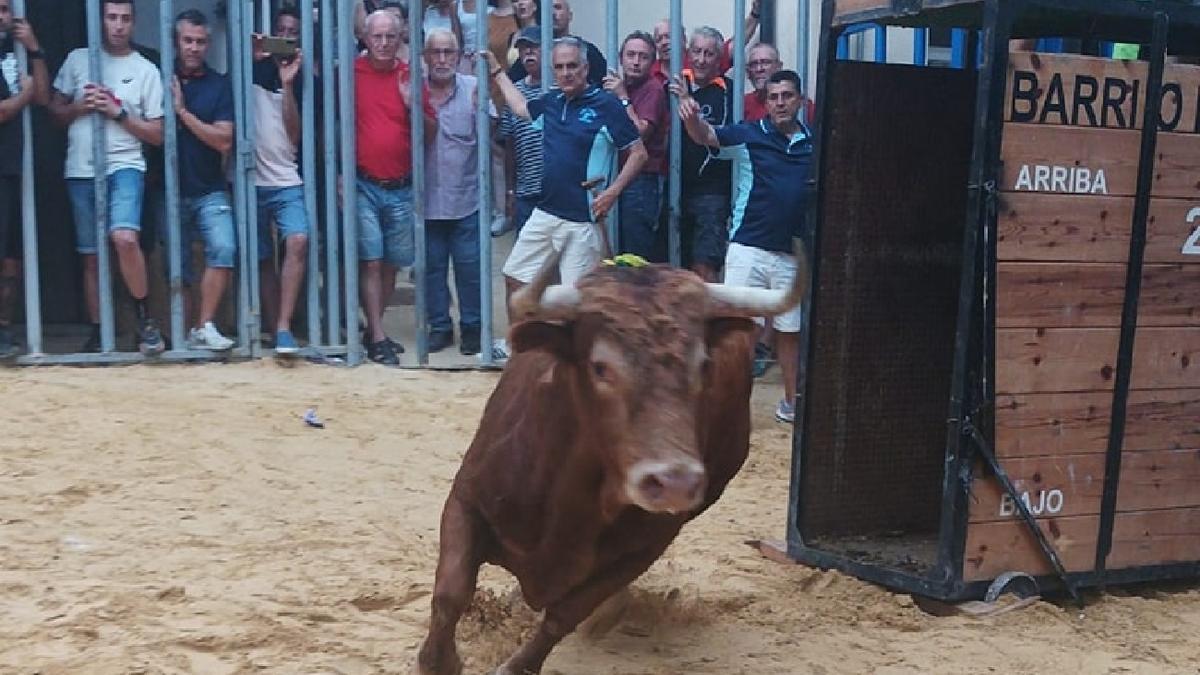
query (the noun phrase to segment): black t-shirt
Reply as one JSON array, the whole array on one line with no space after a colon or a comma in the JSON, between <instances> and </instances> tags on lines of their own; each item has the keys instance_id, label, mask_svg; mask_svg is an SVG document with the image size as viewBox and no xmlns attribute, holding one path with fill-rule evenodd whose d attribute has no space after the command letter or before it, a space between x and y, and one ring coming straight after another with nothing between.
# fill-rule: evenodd
<instances>
[{"instance_id":1,"label":"black t-shirt","mask_svg":"<svg viewBox=\"0 0 1200 675\"><path fill-rule=\"evenodd\" d=\"M22 150L23 146L22 115L17 115L0 125L0 176L7 177L19 176L22 169ZM13 48L13 43L11 38L0 44L0 63L5 68L11 68L16 71L16 58ZM0 100L7 100L16 94L10 88L6 77L0 76ZM13 63L6 63L11 59Z\"/></svg>"},{"instance_id":2,"label":"black t-shirt","mask_svg":"<svg viewBox=\"0 0 1200 675\"><path fill-rule=\"evenodd\" d=\"M716 158L718 149L710 149L694 143L685 132L683 138L681 184L684 195L704 194L729 195L731 191L732 171L731 162ZM700 88L692 87L691 95L697 102L705 119L715 128L733 123L732 80L723 76Z\"/></svg>"}]
</instances>

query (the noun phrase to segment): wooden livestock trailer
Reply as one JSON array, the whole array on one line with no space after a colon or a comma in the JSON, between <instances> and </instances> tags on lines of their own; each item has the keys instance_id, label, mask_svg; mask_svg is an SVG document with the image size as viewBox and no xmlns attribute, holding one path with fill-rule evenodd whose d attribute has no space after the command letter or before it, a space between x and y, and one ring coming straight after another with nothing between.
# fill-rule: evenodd
<instances>
[{"instance_id":1,"label":"wooden livestock trailer","mask_svg":"<svg viewBox=\"0 0 1200 675\"><path fill-rule=\"evenodd\" d=\"M947 600L979 598L994 580L1022 573L1064 588L1200 575L1200 67L1182 63L1200 52L1200 8L1176 2L1121 0L826 0L816 98L819 108L811 317L804 334L787 549L792 559L845 571L899 589ZM968 28L972 38L963 70L836 60L836 38L860 20L905 26ZM1142 43L1141 61L1018 51L1010 39L1054 36Z\"/></svg>"}]
</instances>

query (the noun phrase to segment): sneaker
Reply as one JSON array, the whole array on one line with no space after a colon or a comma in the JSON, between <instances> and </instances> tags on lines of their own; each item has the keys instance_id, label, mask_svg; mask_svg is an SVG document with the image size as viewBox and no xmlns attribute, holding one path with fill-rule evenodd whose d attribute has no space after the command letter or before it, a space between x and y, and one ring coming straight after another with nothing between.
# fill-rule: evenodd
<instances>
[{"instance_id":1,"label":"sneaker","mask_svg":"<svg viewBox=\"0 0 1200 675\"><path fill-rule=\"evenodd\" d=\"M470 328L460 329L460 353L464 355L472 355L479 354L481 350L481 343L480 328Z\"/></svg>"},{"instance_id":2,"label":"sneaker","mask_svg":"<svg viewBox=\"0 0 1200 675\"><path fill-rule=\"evenodd\" d=\"M786 400L781 400L776 408L775 415L776 420L782 423L790 424L794 424L794 417L795 413L794 408L794 404Z\"/></svg>"},{"instance_id":3,"label":"sneaker","mask_svg":"<svg viewBox=\"0 0 1200 675\"><path fill-rule=\"evenodd\" d=\"M436 353L441 351L453 344L453 332L450 330L438 330L429 332L428 353Z\"/></svg>"},{"instance_id":4,"label":"sneaker","mask_svg":"<svg viewBox=\"0 0 1200 675\"><path fill-rule=\"evenodd\" d=\"M390 366L399 366L399 359L391 345L390 341L385 339L378 342L372 343L367 346L367 356L370 361L383 365Z\"/></svg>"},{"instance_id":5,"label":"sneaker","mask_svg":"<svg viewBox=\"0 0 1200 675\"><path fill-rule=\"evenodd\" d=\"M188 348L215 351L225 351L230 349L235 345L234 341L222 335L212 322L206 322L203 327L190 329L188 340Z\"/></svg>"},{"instance_id":6,"label":"sneaker","mask_svg":"<svg viewBox=\"0 0 1200 675\"><path fill-rule=\"evenodd\" d=\"M143 320L137 332L138 346L138 350L145 356L156 356L162 353L165 349L165 344L160 331L154 319L148 318Z\"/></svg>"},{"instance_id":7,"label":"sneaker","mask_svg":"<svg viewBox=\"0 0 1200 675\"><path fill-rule=\"evenodd\" d=\"M277 330L275 337L275 353L282 355L291 355L299 352L299 346L294 337L289 330Z\"/></svg>"},{"instance_id":8,"label":"sneaker","mask_svg":"<svg viewBox=\"0 0 1200 675\"><path fill-rule=\"evenodd\" d=\"M506 361L510 356L510 351L506 340L501 338L502 339L494 339L492 347L492 357L494 361Z\"/></svg>"},{"instance_id":9,"label":"sneaker","mask_svg":"<svg viewBox=\"0 0 1200 675\"><path fill-rule=\"evenodd\" d=\"M12 332L7 328L0 328L0 360L5 359L13 358L19 355L21 350L15 341Z\"/></svg>"}]
</instances>

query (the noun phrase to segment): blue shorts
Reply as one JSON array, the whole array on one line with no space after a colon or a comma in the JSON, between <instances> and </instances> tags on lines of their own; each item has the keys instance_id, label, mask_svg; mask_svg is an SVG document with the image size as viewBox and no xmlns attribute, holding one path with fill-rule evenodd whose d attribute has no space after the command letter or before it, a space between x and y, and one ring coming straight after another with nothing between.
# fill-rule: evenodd
<instances>
[{"instance_id":1,"label":"blue shorts","mask_svg":"<svg viewBox=\"0 0 1200 675\"><path fill-rule=\"evenodd\" d=\"M185 243L190 243L196 237L188 235L198 234L204 243L206 268L232 269L235 265L237 248L236 243L236 234L231 204L229 196L225 191L218 191L201 196L183 199L181 206L181 218L182 238Z\"/></svg>"},{"instance_id":2,"label":"blue shorts","mask_svg":"<svg viewBox=\"0 0 1200 675\"><path fill-rule=\"evenodd\" d=\"M280 238L284 240L292 236L309 234L309 223L305 206L303 186L275 187L266 187L260 186L256 188L258 211L258 256L260 261L266 260L272 257L274 239L272 238L270 227L273 222Z\"/></svg>"},{"instance_id":3,"label":"blue shorts","mask_svg":"<svg viewBox=\"0 0 1200 675\"><path fill-rule=\"evenodd\" d=\"M412 266L415 258L414 227L412 212L412 188L403 188L388 190L360 178L357 182L357 201L359 228L358 239L359 261L369 262L382 260L397 268Z\"/></svg>"},{"instance_id":4,"label":"blue shorts","mask_svg":"<svg viewBox=\"0 0 1200 675\"><path fill-rule=\"evenodd\" d=\"M119 169L107 177L108 199L108 232L121 229L136 231L141 231L142 204L144 195L144 172L137 169ZM66 181L68 194L72 207L76 230L77 252L93 256L98 251L97 232L97 219L95 211L94 181L90 178L73 178Z\"/></svg>"}]
</instances>

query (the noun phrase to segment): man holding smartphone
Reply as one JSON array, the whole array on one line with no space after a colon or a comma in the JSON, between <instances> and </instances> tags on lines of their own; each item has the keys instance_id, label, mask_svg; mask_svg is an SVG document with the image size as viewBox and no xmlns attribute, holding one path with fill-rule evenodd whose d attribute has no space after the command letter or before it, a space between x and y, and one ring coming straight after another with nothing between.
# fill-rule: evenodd
<instances>
[{"instance_id":1,"label":"man holding smartphone","mask_svg":"<svg viewBox=\"0 0 1200 675\"><path fill-rule=\"evenodd\" d=\"M101 82L90 82L88 48L72 50L54 80L49 112L56 123L69 129L65 173L76 226L77 250L82 257L85 296L92 332L82 351L100 350L97 248L104 242L97 241L93 175L99 169L107 178L108 201L107 232L115 250L121 275L134 303L137 316L137 344L144 355L158 355L164 350L164 342L156 322L149 316L146 302L148 283L145 258L139 243L146 162L141 144L162 145L163 133L163 90L159 69L133 49L131 42L135 20L133 0L106 0L102 5L103 40L101 54ZM106 120L104 167L93 166L93 119L96 114Z\"/></svg>"},{"instance_id":2,"label":"man holding smartphone","mask_svg":"<svg viewBox=\"0 0 1200 675\"><path fill-rule=\"evenodd\" d=\"M256 192L258 209L258 248L264 323L263 332L274 330L274 351L282 356L299 352L299 346L291 331L292 316L303 284L307 260L309 222L304 200L303 180L298 163L298 153L301 140L300 87L299 75L302 55L296 46L300 31L300 16L295 9L286 6L276 14L273 36L254 36L253 88L255 119ZM277 274L273 252L276 236L271 230L272 222L282 245L282 268Z\"/></svg>"},{"instance_id":3,"label":"man holding smartphone","mask_svg":"<svg viewBox=\"0 0 1200 675\"><path fill-rule=\"evenodd\" d=\"M23 19L13 17L10 0L0 0L0 359L16 356L19 352L10 328L17 295L22 258L21 182L23 131L21 112L30 104L46 105L49 97L49 79L44 57L31 26ZM15 50L17 41L25 47L32 77L20 72Z\"/></svg>"}]
</instances>

